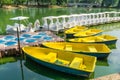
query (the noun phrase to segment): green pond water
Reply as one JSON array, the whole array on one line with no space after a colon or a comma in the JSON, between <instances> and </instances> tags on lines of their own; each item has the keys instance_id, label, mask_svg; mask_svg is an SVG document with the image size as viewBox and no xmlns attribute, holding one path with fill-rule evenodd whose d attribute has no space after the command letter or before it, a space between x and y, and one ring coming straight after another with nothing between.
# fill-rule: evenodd
<instances>
[{"instance_id":1,"label":"green pond water","mask_svg":"<svg viewBox=\"0 0 120 80\"><path fill-rule=\"evenodd\" d=\"M97 61L94 73L93 72L90 78L86 78L78 76L75 76L67 74L50 69L38 64L35 62L29 59L21 60L15 57L11 57L5 58L0 59L0 80L86 80L103 76L110 74L111 74L115 73L120 72L120 52L120 23L119 22L115 23L112 23L100 25L90 27L104 30L103 34L109 34L117 37L118 39L115 45L110 45L109 47L111 48L111 52L107 58L105 59L97 60ZM44 8L28 8L26 9L16 9L10 10L0 9L0 25L1 31L0 33L5 33L5 28L7 24L14 24L14 21L10 21L9 18L19 16L28 16L30 22L34 22L37 19L39 19L41 22L42 25L42 17L49 16L61 15L79 13L87 13L96 12L113 11L120 11L117 9L103 9L97 8L89 10L88 10L84 8L62 8L58 9Z\"/></svg>"}]
</instances>

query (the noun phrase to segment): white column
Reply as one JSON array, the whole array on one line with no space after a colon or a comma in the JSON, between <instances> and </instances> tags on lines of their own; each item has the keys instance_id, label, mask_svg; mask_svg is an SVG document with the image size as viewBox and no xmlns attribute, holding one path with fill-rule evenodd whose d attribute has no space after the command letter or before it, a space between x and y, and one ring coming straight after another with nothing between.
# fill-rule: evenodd
<instances>
[{"instance_id":1,"label":"white column","mask_svg":"<svg viewBox=\"0 0 120 80\"><path fill-rule=\"evenodd\" d=\"M47 18L43 18L43 20L44 22L42 27L45 29L48 29L49 31L49 24L48 26Z\"/></svg>"}]
</instances>

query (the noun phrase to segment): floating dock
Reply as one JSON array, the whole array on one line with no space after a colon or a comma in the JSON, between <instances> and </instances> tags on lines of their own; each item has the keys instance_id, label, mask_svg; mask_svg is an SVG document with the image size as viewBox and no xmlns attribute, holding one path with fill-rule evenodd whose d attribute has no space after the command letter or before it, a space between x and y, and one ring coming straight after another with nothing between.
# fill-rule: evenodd
<instances>
[{"instance_id":1,"label":"floating dock","mask_svg":"<svg viewBox=\"0 0 120 80\"><path fill-rule=\"evenodd\" d=\"M61 38L52 33L53 32L47 31L43 31L43 32L39 32L25 33L24 33L20 35L28 34L35 38L36 38L38 39L34 39L37 41L33 42L29 42L25 42L25 40L20 42L20 48L22 48L24 46L41 46L41 43L45 41L63 41L65 40ZM13 45L9 45L9 46L4 44L0 44L0 57L8 56L17 55L19 54L18 44ZM34 35L38 34L41 33L42 33L42 37L43 35L43 33L46 33L47 37L45 35L45 39L41 38L43 39L39 38L39 36L41 36L40 34L38 37ZM1 40L0 38L1 41L3 39L4 41L5 35L3 35L0 36ZM49 36L53 39L49 40L44 40L47 38L49 39L48 35ZM29 37L25 39L28 39L28 41L29 41L30 41L29 38L30 39L30 37ZM10 38L10 42L12 42L14 39L14 37L12 41ZM8 38L6 42L9 42L9 40ZM13 36L11 35L6 35L7 36ZM35 40L32 38L33 40L32 39L31 41ZM15 37L17 36L15 35L14 35Z\"/></svg>"}]
</instances>

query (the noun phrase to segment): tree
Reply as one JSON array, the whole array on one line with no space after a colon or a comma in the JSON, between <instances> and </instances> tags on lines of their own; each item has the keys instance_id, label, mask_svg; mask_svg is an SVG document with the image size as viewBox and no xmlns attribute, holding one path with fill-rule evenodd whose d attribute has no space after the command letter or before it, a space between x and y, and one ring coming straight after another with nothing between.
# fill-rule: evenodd
<instances>
[{"instance_id":1,"label":"tree","mask_svg":"<svg viewBox=\"0 0 120 80\"><path fill-rule=\"evenodd\" d=\"M102 3L102 7L113 7L117 6L118 0L103 0Z\"/></svg>"},{"instance_id":2,"label":"tree","mask_svg":"<svg viewBox=\"0 0 120 80\"><path fill-rule=\"evenodd\" d=\"M120 0L119 0L117 6L118 7L120 7Z\"/></svg>"},{"instance_id":3,"label":"tree","mask_svg":"<svg viewBox=\"0 0 120 80\"><path fill-rule=\"evenodd\" d=\"M38 6L40 6L40 4L41 0L36 0Z\"/></svg>"}]
</instances>

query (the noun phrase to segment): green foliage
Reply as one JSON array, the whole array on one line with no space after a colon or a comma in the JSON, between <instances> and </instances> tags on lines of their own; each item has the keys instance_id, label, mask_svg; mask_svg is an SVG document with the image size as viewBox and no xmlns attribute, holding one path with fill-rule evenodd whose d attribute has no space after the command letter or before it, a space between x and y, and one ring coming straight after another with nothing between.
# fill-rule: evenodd
<instances>
[{"instance_id":1,"label":"green foliage","mask_svg":"<svg viewBox=\"0 0 120 80\"><path fill-rule=\"evenodd\" d=\"M19 5L20 4L22 4L27 1L25 0L13 0L13 3Z\"/></svg>"},{"instance_id":2,"label":"green foliage","mask_svg":"<svg viewBox=\"0 0 120 80\"><path fill-rule=\"evenodd\" d=\"M118 7L120 7L120 0L119 0L117 6Z\"/></svg>"},{"instance_id":3,"label":"green foliage","mask_svg":"<svg viewBox=\"0 0 120 80\"><path fill-rule=\"evenodd\" d=\"M54 5L58 2L55 0L51 0L51 4Z\"/></svg>"},{"instance_id":4,"label":"green foliage","mask_svg":"<svg viewBox=\"0 0 120 80\"><path fill-rule=\"evenodd\" d=\"M4 4L12 4L13 1L11 0L2 0L0 1Z\"/></svg>"},{"instance_id":5,"label":"green foliage","mask_svg":"<svg viewBox=\"0 0 120 80\"><path fill-rule=\"evenodd\" d=\"M120 0L103 0L102 3L102 7L117 7L119 3Z\"/></svg>"},{"instance_id":6,"label":"green foliage","mask_svg":"<svg viewBox=\"0 0 120 80\"><path fill-rule=\"evenodd\" d=\"M4 64L10 62L15 62L16 60L16 58L12 57L6 57L4 58L0 58L0 64Z\"/></svg>"},{"instance_id":7,"label":"green foliage","mask_svg":"<svg viewBox=\"0 0 120 80\"><path fill-rule=\"evenodd\" d=\"M103 0L94 0L94 3L101 4Z\"/></svg>"},{"instance_id":8,"label":"green foliage","mask_svg":"<svg viewBox=\"0 0 120 80\"><path fill-rule=\"evenodd\" d=\"M101 66L109 66L107 62L107 60L108 59L105 58L101 59L97 60L97 61L96 65Z\"/></svg>"},{"instance_id":9,"label":"green foliage","mask_svg":"<svg viewBox=\"0 0 120 80\"><path fill-rule=\"evenodd\" d=\"M120 0L115 0L112 5L113 6L117 7Z\"/></svg>"},{"instance_id":10,"label":"green foliage","mask_svg":"<svg viewBox=\"0 0 120 80\"><path fill-rule=\"evenodd\" d=\"M6 4L17 4L17 5L21 4L21 5L27 2L33 2L37 3L37 5L44 3L52 4L53 5L57 5L55 4L60 5L65 5L70 2L75 3L73 2L80 3L93 3L98 4L103 6L101 7L117 7L115 6L120 7L120 0L0 0L0 6Z\"/></svg>"},{"instance_id":11,"label":"green foliage","mask_svg":"<svg viewBox=\"0 0 120 80\"><path fill-rule=\"evenodd\" d=\"M102 5L104 7L110 7L113 1L114 0L103 0Z\"/></svg>"}]
</instances>

